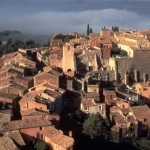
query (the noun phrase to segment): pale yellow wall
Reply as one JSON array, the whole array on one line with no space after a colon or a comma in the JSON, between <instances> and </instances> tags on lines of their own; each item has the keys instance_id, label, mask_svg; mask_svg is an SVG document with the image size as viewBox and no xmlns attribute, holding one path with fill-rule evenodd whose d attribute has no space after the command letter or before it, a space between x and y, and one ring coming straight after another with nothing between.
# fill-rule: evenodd
<instances>
[{"instance_id":1,"label":"pale yellow wall","mask_svg":"<svg viewBox=\"0 0 150 150\"><path fill-rule=\"evenodd\" d=\"M142 84L138 83L135 85L135 89L138 94L144 97L149 98L150 98L150 86L144 86L144 87L140 85Z\"/></svg>"},{"instance_id":2,"label":"pale yellow wall","mask_svg":"<svg viewBox=\"0 0 150 150\"><path fill-rule=\"evenodd\" d=\"M140 84L138 83L135 85L135 89L138 94L141 94L141 90L142 88Z\"/></svg>"},{"instance_id":3,"label":"pale yellow wall","mask_svg":"<svg viewBox=\"0 0 150 150\"><path fill-rule=\"evenodd\" d=\"M71 44L67 44L63 46L63 71L66 72L67 72L68 69L71 69L71 71L75 71L75 67L74 52L74 48Z\"/></svg>"},{"instance_id":4,"label":"pale yellow wall","mask_svg":"<svg viewBox=\"0 0 150 150\"><path fill-rule=\"evenodd\" d=\"M123 50L125 50L128 54L129 57L133 57L134 53L134 50L129 46L121 44L117 44L119 45L117 46Z\"/></svg>"},{"instance_id":5,"label":"pale yellow wall","mask_svg":"<svg viewBox=\"0 0 150 150\"><path fill-rule=\"evenodd\" d=\"M115 71L116 69L116 63L114 58L109 58L109 63L108 61L110 68L110 69Z\"/></svg>"}]
</instances>

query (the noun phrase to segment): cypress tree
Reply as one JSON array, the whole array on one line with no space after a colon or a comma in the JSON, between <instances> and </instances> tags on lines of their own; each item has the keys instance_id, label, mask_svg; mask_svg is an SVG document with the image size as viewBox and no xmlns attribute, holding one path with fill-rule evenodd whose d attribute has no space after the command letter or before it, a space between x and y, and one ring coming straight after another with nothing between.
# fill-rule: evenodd
<instances>
[{"instance_id":1,"label":"cypress tree","mask_svg":"<svg viewBox=\"0 0 150 150\"><path fill-rule=\"evenodd\" d=\"M93 31L91 27L89 33L93 33Z\"/></svg>"},{"instance_id":2,"label":"cypress tree","mask_svg":"<svg viewBox=\"0 0 150 150\"><path fill-rule=\"evenodd\" d=\"M90 30L89 25L88 23L87 28L87 35L89 35Z\"/></svg>"}]
</instances>

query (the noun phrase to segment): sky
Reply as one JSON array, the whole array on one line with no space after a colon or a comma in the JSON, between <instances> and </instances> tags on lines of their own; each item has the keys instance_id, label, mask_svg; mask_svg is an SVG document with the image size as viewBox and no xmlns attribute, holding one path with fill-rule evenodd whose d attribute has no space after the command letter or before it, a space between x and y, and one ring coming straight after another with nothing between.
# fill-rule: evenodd
<instances>
[{"instance_id":1,"label":"sky","mask_svg":"<svg viewBox=\"0 0 150 150\"><path fill-rule=\"evenodd\" d=\"M86 33L87 24L90 24L94 32L98 32L103 27L110 28L113 26L119 26L120 28L133 29L150 29L150 10L149 8L150 4L150 0L0 0L0 31L7 30L16 30L27 33L40 34L47 34L60 33L64 32L65 33L72 32L76 31L82 33Z\"/></svg>"}]
</instances>

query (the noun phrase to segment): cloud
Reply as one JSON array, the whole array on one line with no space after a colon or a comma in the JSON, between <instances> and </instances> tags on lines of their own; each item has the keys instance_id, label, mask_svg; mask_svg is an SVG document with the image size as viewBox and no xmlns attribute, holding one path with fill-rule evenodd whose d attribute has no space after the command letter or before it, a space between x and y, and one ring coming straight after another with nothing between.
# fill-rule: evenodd
<instances>
[{"instance_id":1,"label":"cloud","mask_svg":"<svg viewBox=\"0 0 150 150\"><path fill-rule=\"evenodd\" d=\"M90 10L86 11L70 12L60 12L46 11L29 15L28 14L20 15L15 16L8 19L4 17L2 18L3 22L0 22L0 26L4 28L1 29L19 30L24 32L33 33L42 33L47 34L63 32L71 32L75 31L82 32L80 33L86 32L86 27L88 23L93 27L93 30L98 32L103 26L111 28L113 24L114 25L120 26L122 28L130 28L134 29L149 28L150 26L150 18L137 14L137 13L125 10L113 9L105 9L101 10Z\"/></svg>"}]
</instances>

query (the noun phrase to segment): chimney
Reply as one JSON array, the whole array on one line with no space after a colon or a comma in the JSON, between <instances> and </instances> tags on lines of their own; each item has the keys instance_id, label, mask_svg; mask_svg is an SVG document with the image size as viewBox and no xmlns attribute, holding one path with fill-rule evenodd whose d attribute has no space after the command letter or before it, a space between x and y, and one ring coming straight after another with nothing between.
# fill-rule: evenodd
<instances>
[{"instance_id":1,"label":"chimney","mask_svg":"<svg viewBox=\"0 0 150 150\"><path fill-rule=\"evenodd\" d=\"M69 131L69 137L72 137L73 135L72 131Z\"/></svg>"}]
</instances>

